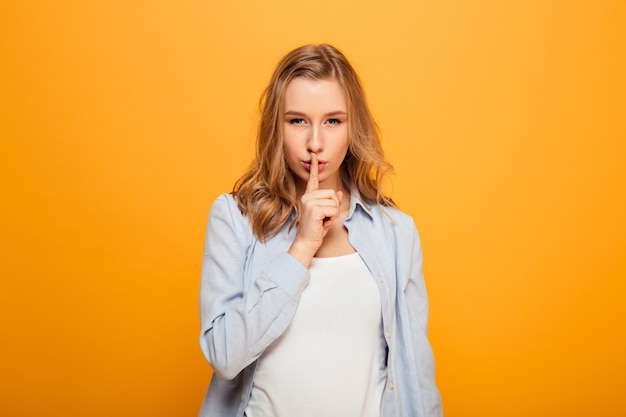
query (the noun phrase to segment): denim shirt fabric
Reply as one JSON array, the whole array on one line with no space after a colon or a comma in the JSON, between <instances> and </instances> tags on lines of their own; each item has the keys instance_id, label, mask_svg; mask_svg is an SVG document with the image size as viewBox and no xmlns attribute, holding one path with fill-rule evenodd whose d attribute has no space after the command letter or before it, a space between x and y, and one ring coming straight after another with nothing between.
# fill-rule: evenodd
<instances>
[{"instance_id":1,"label":"denim shirt fabric","mask_svg":"<svg viewBox=\"0 0 626 417\"><path fill-rule=\"evenodd\" d=\"M268 346L278 338L289 325L309 277L308 270L287 252L295 236L296 229L288 223L274 236L264 243L256 239L246 216L242 215L232 194L221 194L210 209L205 243L200 291L201 349L214 371L199 417L243 417L250 394L257 360ZM388 348L387 379L382 402L383 417L442 417L441 399L435 383L433 354L427 336L428 302L422 270L422 254L419 237L412 218L397 209L365 204L353 190L348 215L344 223L348 230L350 243L361 256L376 281L381 297L383 329Z\"/></svg>"}]
</instances>

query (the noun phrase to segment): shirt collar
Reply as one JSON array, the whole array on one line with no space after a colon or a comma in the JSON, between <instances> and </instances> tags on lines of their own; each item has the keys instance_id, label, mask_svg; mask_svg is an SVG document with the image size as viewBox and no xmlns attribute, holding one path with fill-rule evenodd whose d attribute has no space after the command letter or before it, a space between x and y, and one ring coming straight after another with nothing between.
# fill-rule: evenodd
<instances>
[{"instance_id":1,"label":"shirt collar","mask_svg":"<svg viewBox=\"0 0 626 417\"><path fill-rule=\"evenodd\" d=\"M355 212L358 206L362 211L368 215L371 221L373 219L372 210L372 206L362 198L357 188L353 187L350 193L351 197L350 198L350 206L348 214L346 220L351 219Z\"/></svg>"}]
</instances>

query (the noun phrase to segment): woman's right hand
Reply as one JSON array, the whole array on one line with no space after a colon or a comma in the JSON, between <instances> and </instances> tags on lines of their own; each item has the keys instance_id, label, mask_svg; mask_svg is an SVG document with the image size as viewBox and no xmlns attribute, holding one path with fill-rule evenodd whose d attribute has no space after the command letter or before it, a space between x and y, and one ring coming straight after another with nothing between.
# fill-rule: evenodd
<instances>
[{"instance_id":1,"label":"woman's right hand","mask_svg":"<svg viewBox=\"0 0 626 417\"><path fill-rule=\"evenodd\" d=\"M313 257L323 242L324 238L330 229L333 223L339 216L343 192L330 189L319 189L319 174L318 159L316 153L311 153L311 159L310 174L305 192L301 197L299 211L296 236L288 252L308 268Z\"/></svg>"}]
</instances>

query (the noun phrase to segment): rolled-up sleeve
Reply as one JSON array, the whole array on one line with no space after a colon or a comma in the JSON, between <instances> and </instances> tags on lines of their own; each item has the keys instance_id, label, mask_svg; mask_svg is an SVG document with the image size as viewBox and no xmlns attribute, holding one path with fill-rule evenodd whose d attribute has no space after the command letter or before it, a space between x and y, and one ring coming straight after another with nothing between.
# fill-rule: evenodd
<instances>
[{"instance_id":1,"label":"rolled-up sleeve","mask_svg":"<svg viewBox=\"0 0 626 417\"><path fill-rule=\"evenodd\" d=\"M201 334L200 341L201 349L217 375L225 379L233 379L247 366L258 358L269 345L281 335L290 323L300 298L302 288L307 284L309 277L308 269L286 252L277 253L268 263L264 270L253 272L249 284L245 285L246 261L254 237L247 218L240 213L232 196L224 194L215 201L210 210L206 234L201 277L200 301Z\"/></svg>"}]
</instances>

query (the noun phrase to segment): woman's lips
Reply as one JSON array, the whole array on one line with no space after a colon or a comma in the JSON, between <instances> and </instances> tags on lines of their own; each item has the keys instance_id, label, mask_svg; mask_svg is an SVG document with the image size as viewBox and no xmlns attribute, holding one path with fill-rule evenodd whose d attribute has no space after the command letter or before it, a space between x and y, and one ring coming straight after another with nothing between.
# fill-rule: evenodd
<instances>
[{"instance_id":1,"label":"woman's lips","mask_svg":"<svg viewBox=\"0 0 626 417\"><path fill-rule=\"evenodd\" d=\"M325 161L318 161L318 171L320 171L326 166L327 162ZM307 171L310 171L311 167L311 162L309 161L304 161L303 164Z\"/></svg>"}]
</instances>

